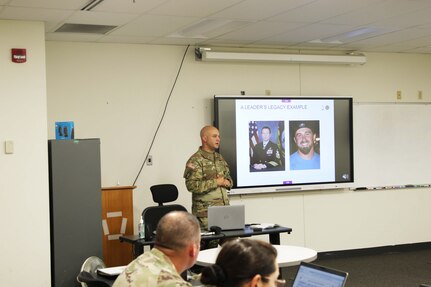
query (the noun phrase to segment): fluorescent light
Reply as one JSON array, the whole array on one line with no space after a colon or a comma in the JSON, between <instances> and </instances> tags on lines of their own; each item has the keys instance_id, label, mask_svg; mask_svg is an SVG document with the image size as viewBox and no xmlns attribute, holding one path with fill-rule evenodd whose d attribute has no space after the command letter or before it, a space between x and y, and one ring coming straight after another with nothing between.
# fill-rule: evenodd
<instances>
[{"instance_id":1,"label":"fluorescent light","mask_svg":"<svg viewBox=\"0 0 431 287\"><path fill-rule=\"evenodd\" d=\"M320 55L298 54L257 53L243 52L221 52L211 51L201 48L196 48L197 55L198 60L207 61L226 61L267 62L275 62L298 63L323 64L343 64L347 65L358 64L366 64L366 56L362 55Z\"/></svg>"}]
</instances>

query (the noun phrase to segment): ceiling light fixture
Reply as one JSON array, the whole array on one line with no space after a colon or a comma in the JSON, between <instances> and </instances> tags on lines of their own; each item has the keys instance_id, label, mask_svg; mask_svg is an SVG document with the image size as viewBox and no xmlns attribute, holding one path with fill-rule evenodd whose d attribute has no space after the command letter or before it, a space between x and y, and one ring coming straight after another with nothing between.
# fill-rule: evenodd
<instances>
[{"instance_id":1,"label":"ceiling light fixture","mask_svg":"<svg viewBox=\"0 0 431 287\"><path fill-rule=\"evenodd\" d=\"M323 64L333 64L350 65L357 64L361 65L366 63L366 56L362 55L342 55L296 54L263 53L241 52L227 52L223 51L217 52L207 48L196 48L195 50L196 60L201 61L231 61L254 62L273 62L296 63Z\"/></svg>"}]
</instances>

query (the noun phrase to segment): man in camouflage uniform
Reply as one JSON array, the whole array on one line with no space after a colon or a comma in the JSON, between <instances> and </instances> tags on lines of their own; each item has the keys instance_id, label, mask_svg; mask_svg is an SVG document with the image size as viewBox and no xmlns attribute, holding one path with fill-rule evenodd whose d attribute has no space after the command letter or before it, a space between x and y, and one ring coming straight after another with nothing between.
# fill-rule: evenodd
<instances>
[{"instance_id":1,"label":"man in camouflage uniform","mask_svg":"<svg viewBox=\"0 0 431 287\"><path fill-rule=\"evenodd\" d=\"M158 287L191 287L191 284L183 280L180 274L184 271L193 266L196 261L200 248L200 230L199 223L193 215L183 211L173 211L164 216L160 221L157 227L155 244L153 249L141 255L129 264L123 272L119 276L114 283L113 287L141 287L145 286Z\"/></svg>"},{"instance_id":2,"label":"man in camouflage uniform","mask_svg":"<svg viewBox=\"0 0 431 287\"><path fill-rule=\"evenodd\" d=\"M216 152L220 144L220 137L218 129L212 126L206 126L200 131L201 142L202 144L196 153L192 155L187 162L184 174L187 189L192 193L192 213L196 216L200 223L202 230L208 230L208 219L207 221L208 206L212 206L229 205L229 199L227 195L227 190L230 190L233 184L228 165L222 156Z\"/></svg>"}]
</instances>

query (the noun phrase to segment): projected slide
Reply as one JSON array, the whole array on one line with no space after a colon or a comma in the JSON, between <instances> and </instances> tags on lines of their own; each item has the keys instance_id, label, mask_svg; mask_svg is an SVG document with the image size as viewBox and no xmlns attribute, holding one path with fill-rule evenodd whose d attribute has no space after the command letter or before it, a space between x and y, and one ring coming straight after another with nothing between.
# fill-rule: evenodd
<instances>
[{"instance_id":1,"label":"projected slide","mask_svg":"<svg viewBox=\"0 0 431 287\"><path fill-rule=\"evenodd\" d=\"M237 186L249 185L292 184L310 181L315 182L322 182L333 181L335 173L334 132L334 108L332 100L291 100L287 99L271 100L249 100L236 101L236 129L237 133L236 142L237 181Z\"/></svg>"},{"instance_id":2,"label":"projected slide","mask_svg":"<svg viewBox=\"0 0 431 287\"><path fill-rule=\"evenodd\" d=\"M295 188L299 185L319 185L332 186L340 184L353 182L353 149L352 98L297 97L245 96L214 96L214 105L215 125L219 128L221 140L219 151L228 162L234 183L234 189L262 187L286 187L275 190Z\"/></svg>"}]
</instances>

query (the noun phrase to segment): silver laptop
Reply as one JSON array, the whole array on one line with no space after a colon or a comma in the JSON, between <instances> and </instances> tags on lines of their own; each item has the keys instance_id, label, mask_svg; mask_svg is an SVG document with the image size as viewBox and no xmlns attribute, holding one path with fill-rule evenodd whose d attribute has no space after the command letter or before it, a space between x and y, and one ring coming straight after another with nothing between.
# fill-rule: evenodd
<instances>
[{"instance_id":1,"label":"silver laptop","mask_svg":"<svg viewBox=\"0 0 431 287\"><path fill-rule=\"evenodd\" d=\"M293 283L292 287L313 287L317 286L322 287L344 287L347 279L348 274L349 273L309 263L301 262L297 274Z\"/></svg>"},{"instance_id":2,"label":"silver laptop","mask_svg":"<svg viewBox=\"0 0 431 287\"><path fill-rule=\"evenodd\" d=\"M244 205L230 205L226 206L208 206L208 229L212 226L218 226L223 230L227 230L244 229L245 223L245 209Z\"/></svg>"}]
</instances>

